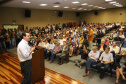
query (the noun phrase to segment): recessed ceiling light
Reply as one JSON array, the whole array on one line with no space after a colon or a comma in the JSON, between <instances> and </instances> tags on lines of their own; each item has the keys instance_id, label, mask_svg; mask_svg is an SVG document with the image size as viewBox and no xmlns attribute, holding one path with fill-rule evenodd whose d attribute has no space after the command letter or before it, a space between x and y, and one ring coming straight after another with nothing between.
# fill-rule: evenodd
<instances>
[{"instance_id":1,"label":"recessed ceiling light","mask_svg":"<svg viewBox=\"0 0 126 84\"><path fill-rule=\"evenodd\" d=\"M26 1L22 1L22 3L30 3L32 2Z\"/></svg>"},{"instance_id":2,"label":"recessed ceiling light","mask_svg":"<svg viewBox=\"0 0 126 84\"><path fill-rule=\"evenodd\" d=\"M107 8L103 8L101 9L105 9Z\"/></svg>"},{"instance_id":3,"label":"recessed ceiling light","mask_svg":"<svg viewBox=\"0 0 126 84\"><path fill-rule=\"evenodd\" d=\"M115 0L114 2L110 2L110 4L115 4L116 2Z\"/></svg>"},{"instance_id":4,"label":"recessed ceiling light","mask_svg":"<svg viewBox=\"0 0 126 84\"><path fill-rule=\"evenodd\" d=\"M90 7L94 5L88 5Z\"/></svg>"},{"instance_id":5,"label":"recessed ceiling light","mask_svg":"<svg viewBox=\"0 0 126 84\"><path fill-rule=\"evenodd\" d=\"M105 0L107 2L112 1L114 0Z\"/></svg>"},{"instance_id":6,"label":"recessed ceiling light","mask_svg":"<svg viewBox=\"0 0 126 84\"><path fill-rule=\"evenodd\" d=\"M97 8L99 6L94 6L94 8Z\"/></svg>"},{"instance_id":7,"label":"recessed ceiling light","mask_svg":"<svg viewBox=\"0 0 126 84\"><path fill-rule=\"evenodd\" d=\"M73 8L71 9L75 9L77 8Z\"/></svg>"},{"instance_id":8,"label":"recessed ceiling light","mask_svg":"<svg viewBox=\"0 0 126 84\"><path fill-rule=\"evenodd\" d=\"M54 5L56 6L52 6L55 7L61 7L58 5Z\"/></svg>"},{"instance_id":9,"label":"recessed ceiling light","mask_svg":"<svg viewBox=\"0 0 126 84\"><path fill-rule=\"evenodd\" d=\"M123 5L117 5L115 6L122 7L123 7Z\"/></svg>"},{"instance_id":10,"label":"recessed ceiling light","mask_svg":"<svg viewBox=\"0 0 126 84\"><path fill-rule=\"evenodd\" d=\"M87 10L89 11L93 10L91 9Z\"/></svg>"},{"instance_id":11,"label":"recessed ceiling light","mask_svg":"<svg viewBox=\"0 0 126 84\"><path fill-rule=\"evenodd\" d=\"M66 8L70 8L67 6L63 7Z\"/></svg>"},{"instance_id":12,"label":"recessed ceiling light","mask_svg":"<svg viewBox=\"0 0 126 84\"><path fill-rule=\"evenodd\" d=\"M84 9L82 10L86 10L88 9Z\"/></svg>"},{"instance_id":13,"label":"recessed ceiling light","mask_svg":"<svg viewBox=\"0 0 126 84\"><path fill-rule=\"evenodd\" d=\"M101 8L103 7L99 7L97 8Z\"/></svg>"},{"instance_id":14,"label":"recessed ceiling light","mask_svg":"<svg viewBox=\"0 0 126 84\"><path fill-rule=\"evenodd\" d=\"M117 6L119 7L123 7L122 4L121 6Z\"/></svg>"},{"instance_id":15,"label":"recessed ceiling light","mask_svg":"<svg viewBox=\"0 0 126 84\"><path fill-rule=\"evenodd\" d=\"M75 4L79 3L81 3L77 1L71 3Z\"/></svg>"},{"instance_id":16,"label":"recessed ceiling light","mask_svg":"<svg viewBox=\"0 0 126 84\"><path fill-rule=\"evenodd\" d=\"M78 10L82 10L84 8L78 8Z\"/></svg>"},{"instance_id":17,"label":"recessed ceiling light","mask_svg":"<svg viewBox=\"0 0 126 84\"><path fill-rule=\"evenodd\" d=\"M86 3L82 3L84 4L80 4L83 5L89 5Z\"/></svg>"},{"instance_id":18,"label":"recessed ceiling light","mask_svg":"<svg viewBox=\"0 0 126 84\"><path fill-rule=\"evenodd\" d=\"M40 6L46 6L48 4L40 4Z\"/></svg>"}]
</instances>

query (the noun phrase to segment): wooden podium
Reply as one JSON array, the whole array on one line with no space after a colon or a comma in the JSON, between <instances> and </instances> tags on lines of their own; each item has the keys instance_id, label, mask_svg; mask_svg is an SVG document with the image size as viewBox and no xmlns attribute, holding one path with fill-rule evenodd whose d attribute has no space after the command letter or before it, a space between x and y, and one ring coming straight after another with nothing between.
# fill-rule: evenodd
<instances>
[{"instance_id":1,"label":"wooden podium","mask_svg":"<svg viewBox=\"0 0 126 84\"><path fill-rule=\"evenodd\" d=\"M39 49L35 51L32 55L32 84L34 84L40 81L44 81L45 71L44 57L44 48L40 47L41 46L36 46L35 48Z\"/></svg>"}]
</instances>

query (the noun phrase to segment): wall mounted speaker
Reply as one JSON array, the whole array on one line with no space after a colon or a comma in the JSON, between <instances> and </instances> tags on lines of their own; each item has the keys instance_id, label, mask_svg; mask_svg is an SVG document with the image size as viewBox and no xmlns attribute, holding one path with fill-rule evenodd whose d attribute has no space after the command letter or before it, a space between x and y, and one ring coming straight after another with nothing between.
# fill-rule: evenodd
<instances>
[{"instance_id":1,"label":"wall mounted speaker","mask_svg":"<svg viewBox=\"0 0 126 84\"><path fill-rule=\"evenodd\" d=\"M61 11L60 10L58 16L61 17L63 16L63 12Z\"/></svg>"},{"instance_id":2,"label":"wall mounted speaker","mask_svg":"<svg viewBox=\"0 0 126 84\"><path fill-rule=\"evenodd\" d=\"M77 11L76 16L79 17L80 15L79 11L78 13Z\"/></svg>"},{"instance_id":3,"label":"wall mounted speaker","mask_svg":"<svg viewBox=\"0 0 126 84\"><path fill-rule=\"evenodd\" d=\"M31 10L25 9L25 17L31 17Z\"/></svg>"},{"instance_id":4,"label":"wall mounted speaker","mask_svg":"<svg viewBox=\"0 0 126 84\"><path fill-rule=\"evenodd\" d=\"M96 11L95 10L94 15L98 15L98 11Z\"/></svg>"}]
</instances>

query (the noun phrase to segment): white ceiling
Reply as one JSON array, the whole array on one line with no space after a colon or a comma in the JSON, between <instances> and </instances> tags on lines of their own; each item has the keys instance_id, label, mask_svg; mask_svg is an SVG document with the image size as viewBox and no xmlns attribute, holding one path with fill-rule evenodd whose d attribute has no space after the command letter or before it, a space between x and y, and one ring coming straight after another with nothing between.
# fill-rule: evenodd
<instances>
[{"instance_id":1,"label":"white ceiling","mask_svg":"<svg viewBox=\"0 0 126 84\"><path fill-rule=\"evenodd\" d=\"M1 6L10 7L14 7L32 9L41 9L56 10L60 10L75 11L86 11L84 10L78 10L78 9L80 5L83 9L94 10L100 10L102 9L94 8L94 6L96 6L102 7L107 9L110 8L117 8L117 6L115 6L109 3L105 3L105 0L13 0L11 1L6 3ZM117 1L115 2L122 4L125 8L126 4L126 0L114 0L112 1ZM60 7L56 8L52 7L56 4L53 3L58 2L62 3L60 5ZM28 1L32 3L26 4L22 3L22 1ZM71 3L74 1L78 1L81 3L75 4ZM49 4L46 6L39 6L39 4ZM84 4L82 3L87 3L88 5L85 5L84 6L80 4ZM70 7L66 9L62 7L66 7L64 6L68 6ZM94 5L90 7L89 8L88 4L89 5ZM76 8L77 9L72 9L72 8Z\"/></svg>"}]
</instances>

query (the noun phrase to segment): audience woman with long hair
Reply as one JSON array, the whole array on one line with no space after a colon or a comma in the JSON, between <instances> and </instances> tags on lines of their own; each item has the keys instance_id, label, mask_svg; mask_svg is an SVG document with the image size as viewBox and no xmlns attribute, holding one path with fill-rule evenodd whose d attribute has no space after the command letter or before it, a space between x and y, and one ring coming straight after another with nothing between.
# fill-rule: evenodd
<instances>
[{"instance_id":1,"label":"audience woman with long hair","mask_svg":"<svg viewBox=\"0 0 126 84\"><path fill-rule=\"evenodd\" d=\"M125 62L126 64L126 51L124 51L122 50L120 54L116 56L115 65L114 65L116 69L116 83L114 84L119 84L119 81L118 81L121 74L123 80L126 80L125 76L123 74L123 66Z\"/></svg>"}]
</instances>

